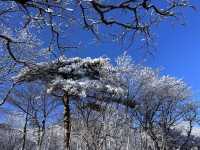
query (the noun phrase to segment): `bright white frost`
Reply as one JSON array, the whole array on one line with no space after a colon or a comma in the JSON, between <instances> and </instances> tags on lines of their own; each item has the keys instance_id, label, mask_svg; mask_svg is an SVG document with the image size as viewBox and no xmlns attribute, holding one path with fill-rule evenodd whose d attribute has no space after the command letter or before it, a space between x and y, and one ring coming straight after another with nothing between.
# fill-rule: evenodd
<instances>
[{"instance_id":1,"label":"bright white frost","mask_svg":"<svg viewBox=\"0 0 200 150\"><path fill-rule=\"evenodd\" d=\"M159 71L159 70L148 67L143 66L134 64L130 57L125 54L124 54L117 59L118 72L120 72L121 76L123 77L123 81L127 81L126 82L127 87L128 85L129 95L136 103L140 103L141 104L146 101L150 101L147 103L152 103L156 102L162 99L165 100L169 99L173 101L182 100L189 98L191 94L190 88L188 86L183 80L173 77L166 75L168 76L160 76Z\"/></svg>"},{"instance_id":2,"label":"bright white frost","mask_svg":"<svg viewBox=\"0 0 200 150\"><path fill-rule=\"evenodd\" d=\"M38 80L44 81L47 85L49 94L50 93L59 91L63 91L67 93L72 96L76 96L85 97L89 94L109 94L110 96L121 97L125 95L127 91L122 85L119 79L115 68L110 64L108 59L104 58L98 58L94 59L88 58L84 58L82 59L77 57L75 58L69 58L61 57L54 61L47 63L48 62L43 63L39 63L34 66L25 68L14 78L16 82L21 82L25 81L28 82Z\"/></svg>"},{"instance_id":3,"label":"bright white frost","mask_svg":"<svg viewBox=\"0 0 200 150\"><path fill-rule=\"evenodd\" d=\"M181 80L177 80L176 78L168 76L164 76L160 77L158 71L153 69L149 67L145 67L140 65L136 65L129 56L125 53L116 60L116 66L110 64L109 59L100 57L101 58L90 59L92 58L69 58L61 57L56 60L51 62L39 63L29 68L25 68L14 78L16 82L21 82L25 81L28 82L38 80L44 81L47 85L49 93L60 91L66 92L70 95L75 96L86 97L89 95L101 97L102 96L118 98L134 101L140 103L146 100L151 101L156 101L160 99L160 97L164 97L176 100L184 99L188 97L190 91L187 85ZM152 95L153 94L150 99L148 95Z\"/></svg>"}]
</instances>

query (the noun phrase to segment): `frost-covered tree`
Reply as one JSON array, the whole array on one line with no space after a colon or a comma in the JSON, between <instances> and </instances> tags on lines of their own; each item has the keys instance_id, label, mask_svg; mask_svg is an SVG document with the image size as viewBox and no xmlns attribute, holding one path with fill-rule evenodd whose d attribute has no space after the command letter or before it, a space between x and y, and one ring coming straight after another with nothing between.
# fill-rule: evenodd
<instances>
[{"instance_id":1,"label":"frost-covered tree","mask_svg":"<svg viewBox=\"0 0 200 150\"><path fill-rule=\"evenodd\" d=\"M146 110L143 105L147 96L149 106L154 106L154 98L151 99L151 90L155 90L160 92L153 92L153 95L163 94L167 92L162 88L169 86L171 82L180 84L176 79L169 77L163 77L163 81L169 79L169 83L164 83L157 73L150 68L139 66L132 63L129 57L120 57L117 61L117 66L110 64L108 60L104 58L93 59L69 58L62 58L61 55L66 55L66 50L76 48L81 48L83 44L90 43L94 40L106 40L115 41L124 40L126 45L128 42L132 43L132 39L141 40L143 45L147 45L151 44L152 37L151 28L164 20L178 20L182 10L191 7L189 0L166 0L162 1L148 0L117 0L113 1L95 0L0 0L0 64L0 97L2 100L0 104L1 107L10 97L16 84L24 82L30 82L38 80L42 82L47 86L48 92L54 96L62 97L65 110L65 128L70 131L70 110L77 101L84 101L83 108L89 108L95 111L104 110L101 103L115 103L133 110L139 113L142 109ZM66 132L66 137L66 145L69 145L70 132ZM17 74L19 75L15 78L17 82L13 83L11 77ZM84 35L84 39L76 35ZM22 67L25 69L18 74ZM46 63L37 63L42 61ZM170 94L174 90L170 90ZM136 109L135 105L139 105Z\"/></svg>"},{"instance_id":2,"label":"frost-covered tree","mask_svg":"<svg viewBox=\"0 0 200 150\"><path fill-rule=\"evenodd\" d=\"M44 145L45 137L47 127L52 125L53 124L57 123L57 121L61 113L58 114L57 107L59 107L60 103L60 102L52 97L46 93L44 86L42 86L36 83L32 84L29 84L23 85L23 87L18 88L16 87L9 96L7 101L7 105L12 109L5 108L5 112L1 114L2 118L6 119L4 122L9 125L10 125L13 130L15 129L20 131L20 134L17 135L13 138L20 139L18 149L24 150L29 149L32 149L27 146L29 145L29 141L32 141L34 146L33 149L37 149L40 150L42 149L42 145Z\"/></svg>"},{"instance_id":3,"label":"frost-covered tree","mask_svg":"<svg viewBox=\"0 0 200 150\"><path fill-rule=\"evenodd\" d=\"M188 134L188 138L190 137L192 128L195 123L196 123L197 119L197 106L192 100L190 87L182 80L177 79L173 77L167 76L160 76L158 71L152 70L151 68L145 67L140 66L137 70L134 75L131 74L132 77L129 84L130 88L130 93L132 94L137 105L133 111L133 115L138 124L151 138L154 142L156 149L166 149L169 141L171 140L172 129L179 124L185 122L189 122L187 134ZM187 139L185 142L187 143Z\"/></svg>"},{"instance_id":4,"label":"frost-covered tree","mask_svg":"<svg viewBox=\"0 0 200 150\"><path fill-rule=\"evenodd\" d=\"M153 70L152 68L146 67L133 63L131 57L125 54L117 58L116 65L112 65L107 58L98 58L94 59L88 58L69 58L61 57L55 61L42 63L38 63L32 66L26 67L14 78L16 83L29 82L40 80L47 86L47 91L53 95L62 97L64 108L64 127L66 132L65 135L65 146L69 148L69 144L71 125L71 110L73 107L69 105L78 104L77 101L87 102L87 99L93 99L88 103L87 103L81 107L89 108L93 110L101 110L102 103L115 103L128 108L128 113L132 114L139 127L150 136L150 137L154 142L155 148L166 148L167 144L170 139L171 130L178 124L185 121L189 121L191 123L195 122L196 114L196 109L190 100L190 89L183 81L169 76L160 76L158 71ZM190 132L188 132L188 136L190 136Z\"/></svg>"},{"instance_id":5,"label":"frost-covered tree","mask_svg":"<svg viewBox=\"0 0 200 150\"><path fill-rule=\"evenodd\" d=\"M85 44L93 40L93 34L95 35L95 39L101 40L102 39L107 39L110 41L116 41L124 39L130 43L134 42L130 39L138 39L146 42L142 42L142 46L144 43L151 44L151 28L165 20L178 20L177 18L182 17L181 12L187 8L192 7L189 0L172 0L170 1L166 0L158 2L154 0L140 0L136 1L128 0L119 0L113 1L109 0L105 1L99 0L0 0L0 47L2 51L3 59L0 60L4 65L9 60L9 65L12 69L16 64L26 64L33 60L44 59L49 56L55 57L57 58L65 52L65 50L82 47ZM84 38L79 38L78 34L85 34ZM85 39L85 37L90 37L90 39Z\"/></svg>"},{"instance_id":6,"label":"frost-covered tree","mask_svg":"<svg viewBox=\"0 0 200 150\"><path fill-rule=\"evenodd\" d=\"M66 132L65 135L65 143L67 148L69 147L70 133L71 126L70 113L70 101L75 100L82 98L93 98L98 101L102 102L112 103L110 102L121 104L132 108L136 107L134 101L128 99L128 91L126 83L123 79L121 74L122 73L128 70L122 67L118 68L113 66L109 63L108 59L102 58L98 58L94 59L88 58L83 59L79 58L68 58L62 57L57 60L48 63L39 63L33 66L24 68L18 75L14 78L17 83L24 82L29 82L39 80L43 82L47 85L48 93L55 95L61 95L63 99L64 111L64 127Z\"/></svg>"},{"instance_id":7,"label":"frost-covered tree","mask_svg":"<svg viewBox=\"0 0 200 150\"><path fill-rule=\"evenodd\" d=\"M121 0L113 1L109 0L105 1L99 0L0 0L0 6L1 10L0 12L1 26L8 28L12 31L17 33L27 28L32 34L37 36L37 38L41 39L39 32L48 33L48 47L50 50L57 49L64 50L68 48L74 48L78 46L77 40L75 46L73 42L65 43L63 39L68 39L67 36L69 36L74 40L69 31L74 30L79 31L83 29L83 28L92 32L97 38L102 31L111 32L105 28L118 31L116 33L111 35L117 38L122 38L128 34L132 36L136 34L141 35L146 38L146 40L150 39L151 33L151 29L153 26L166 19L173 20L173 18L179 18L182 10L187 8L192 7L189 0L175 0L158 2L154 0L140 0L136 1L128 0ZM11 50L10 52L9 44L17 44L20 40L13 37L14 34L6 34L0 33L0 38L6 42L8 47L4 48L12 55ZM35 31L41 31L36 33Z\"/></svg>"},{"instance_id":8,"label":"frost-covered tree","mask_svg":"<svg viewBox=\"0 0 200 150\"><path fill-rule=\"evenodd\" d=\"M182 11L187 8L192 7L189 0L175 0L158 2L154 0L139 0L137 1L127 0L107 1L93 0L0 0L0 48L1 52L0 67L0 80L3 87L0 94L4 97L1 104L2 105L10 92L10 88L12 88L12 83L10 79L22 66L29 66L36 62L48 60L55 58L55 59L64 54L66 54L66 50L76 48L80 48L85 44L93 42L93 35L95 35L95 39L102 40L117 41L125 39L124 40L127 46L127 41L133 44L132 39L139 39L143 45L151 45L151 28L164 20L175 20L172 18L179 18ZM84 35L84 39L76 35Z\"/></svg>"}]
</instances>

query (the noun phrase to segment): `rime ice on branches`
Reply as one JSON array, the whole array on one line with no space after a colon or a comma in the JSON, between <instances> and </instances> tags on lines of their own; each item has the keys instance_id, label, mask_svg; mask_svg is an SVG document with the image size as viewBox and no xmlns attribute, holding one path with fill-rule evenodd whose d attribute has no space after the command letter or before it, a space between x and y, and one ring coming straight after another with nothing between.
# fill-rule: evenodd
<instances>
[{"instance_id":1,"label":"rime ice on branches","mask_svg":"<svg viewBox=\"0 0 200 150\"><path fill-rule=\"evenodd\" d=\"M17 82L29 82L33 81L38 80L42 81L46 83L48 88L48 92L51 93L59 91L63 91L65 93L72 96L87 97L87 95L95 95L102 96L103 93L112 97L116 97L118 98L124 96L127 92L127 91L120 80L116 68L109 63L109 59L105 58L97 58L93 59L89 58L77 58L79 57L71 58L67 58L62 56L56 60L50 62L38 63L31 67L26 67L13 79Z\"/></svg>"}]
</instances>

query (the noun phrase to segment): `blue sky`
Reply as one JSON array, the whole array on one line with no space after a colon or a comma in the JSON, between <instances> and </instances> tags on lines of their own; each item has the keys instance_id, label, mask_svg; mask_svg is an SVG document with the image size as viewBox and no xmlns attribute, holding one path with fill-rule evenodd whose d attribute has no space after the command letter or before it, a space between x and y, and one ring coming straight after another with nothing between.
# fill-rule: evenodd
<instances>
[{"instance_id":1,"label":"blue sky","mask_svg":"<svg viewBox=\"0 0 200 150\"><path fill-rule=\"evenodd\" d=\"M153 58L149 61L152 66L156 67L163 66L164 68L164 73L172 75L177 77L182 78L193 88L194 92L194 94L199 96L200 94L200 58L200 8L199 6L200 2L197 3L198 11L196 12L192 11L188 11L185 20L186 24L185 26L181 26L177 25L174 27L168 24L169 25L161 25L159 29L157 29L158 38L157 41L158 45L155 54L154 58Z\"/></svg>"},{"instance_id":2,"label":"blue sky","mask_svg":"<svg viewBox=\"0 0 200 150\"><path fill-rule=\"evenodd\" d=\"M128 49L128 53L139 63L143 63L146 58L145 65L151 66L155 68L163 68L162 71L163 74L167 74L178 77L184 79L194 90L196 96L197 93L200 97L200 67L200 30L200 0L191 0L197 8L197 11L193 11L192 9L183 10L185 17L184 22L187 24L184 26L180 25L181 21L177 21L175 25L172 25L169 20L161 24L152 31L156 34L155 39L156 46L154 50L152 50L153 56L145 57L145 50L139 49L134 45ZM91 35L86 31L79 32L80 30L77 31L72 29L71 32L71 37L69 34L68 39L73 38L83 40L84 43L88 43L83 48L81 45L80 49L71 50L66 54L69 56L78 56L85 57L89 56L94 57L105 55L112 58L116 58L118 56L123 53L124 49L118 44L110 42L104 42L94 43L91 39ZM50 35L42 33L44 38L48 37Z\"/></svg>"},{"instance_id":3,"label":"blue sky","mask_svg":"<svg viewBox=\"0 0 200 150\"><path fill-rule=\"evenodd\" d=\"M156 68L162 68L162 73L171 75L184 80L192 87L195 96L200 96L200 51L200 1L194 0L192 1L198 9L195 11L191 9L184 11L185 19L179 22L178 20L174 25L173 23L168 21L164 22L154 29L154 33L156 34L155 39L155 49L151 52L153 52L153 56L145 57L144 53L141 53L141 49L137 49L134 45L129 49L128 48L128 53L134 57L138 63L143 63L145 58L145 65L147 65ZM120 44L105 42L97 44L90 44L86 47L82 47L81 50L77 50L71 51L67 54L74 56L79 56L84 57L88 56L95 57L105 55L109 57L114 58L123 53L124 49L123 49L118 45ZM87 41L87 35L83 34L80 34L80 38L82 35ZM180 26L181 22L185 22L185 26L181 25ZM91 39L88 38L88 43L92 43Z\"/></svg>"},{"instance_id":4,"label":"blue sky","mask_svg":"<svg viewBox=\"0 0 200 150\"><path fill-rule=\"evenodd\" d=\"M184 11L185 17L184 22L187 24L184 26L180 25L178 20L174 26L168 21L164 22L154 29L156 36L155 40L156 46L154 50L152 50L153 56L146 57L145 52L140 49L137 49L135 45L128 49L128 53L139 63L143 63L145 58L145 64L154 68L162 68L162 74L168 74L177 78L181 78L187 82L192 88L196 97L200 97L200 51L200 0L193 0L198 10L196 11L190 10ZM66 54L70 56L75 56L88 57L86 56L95 57L105 55L112 58L116 58L118 56L123 53L124 49L118 44L104 41L96 44L91 39L89 34L85 30L81 33L77 33L74 30L72 33L73 37L81 40L82 38L87 43L85 47L81 47L80 49L71 50ZM44 38L49 36L47 33L47 35L43 34Z\"/></svg>"}]
</instances>

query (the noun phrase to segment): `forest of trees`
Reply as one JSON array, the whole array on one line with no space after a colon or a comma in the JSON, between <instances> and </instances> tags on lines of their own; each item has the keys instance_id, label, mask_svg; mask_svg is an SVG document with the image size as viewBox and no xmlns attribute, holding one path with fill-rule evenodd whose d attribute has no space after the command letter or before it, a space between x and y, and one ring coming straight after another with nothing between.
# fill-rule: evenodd
<instances>
[{"instance_id":1,"label":"forest of trees","mask_svg":"<svg viewBox=\"0 0 200 150\"><path fill-rule=\"evenodd\" d=\"M78 57L69 57L70 50L81 49L94 40L94 45L103 41L120 42L128 47L135 43L141 46L144 53L149 53L149 49L153 45L154 37L153 28L163 22L179 22L183 17L186 10L192 10L196 8L187 0L165 0L161 1L151 0L0 0L0 100L0 150L178 150L200 150L199 107L198 100L194 98L192 90L185 81L172 76L164 75L157 69L135 63L131 56L126 51L115 59L103 56L96 58L92 56L84 58Z\"/></svg>"}]
</instances>

